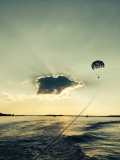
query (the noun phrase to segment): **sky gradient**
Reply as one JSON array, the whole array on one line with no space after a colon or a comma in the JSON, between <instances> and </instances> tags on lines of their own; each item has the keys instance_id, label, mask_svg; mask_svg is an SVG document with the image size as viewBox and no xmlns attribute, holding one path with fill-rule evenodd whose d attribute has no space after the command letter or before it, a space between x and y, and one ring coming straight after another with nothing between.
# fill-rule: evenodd
<instances>
[{"instance_id":1,"label":"sky gradient","mask_svg":"<svg viewBox=\"0 0 120 160\"><path fill-rule=\"evenodd\" d=\"M86 114L108 115L109 114L120 114L120 90L119 86L120 80L120 4L119 0L9 0L0 0L0 112L20 114L78 114L81 110L89 101L94 94L96 95L92 104L85 113ZM64 75L76 81L83 82L83 86L68 90L61 95L37 95L36 78L43 75L60 75ZM95 75L91 68L91 63L98 59L103 60L106 65L101 80L97 80Z\"/></svg>"}]
</instances>

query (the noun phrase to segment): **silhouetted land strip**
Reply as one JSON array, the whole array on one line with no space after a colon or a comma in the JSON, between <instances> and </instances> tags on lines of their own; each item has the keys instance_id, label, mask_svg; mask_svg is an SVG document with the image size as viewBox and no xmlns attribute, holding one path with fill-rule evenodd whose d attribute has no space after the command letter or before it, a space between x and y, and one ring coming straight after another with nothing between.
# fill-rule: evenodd
<instances>
[{"instance_id":1,"label":"silhouetted land strip","mask_svg":"<svg viewBox=\"0 0 120 160\"><path fill-rule=\"evenodd\" d=\"M65 116L74 117L79 115L66 115L56 114L58 115L53 114L39 115L26 115L22 114L24 115L20 114L22 115L8 114L4 113L0 113L0 116L46 116L50 117L48 116L53 117ZM81 115L78 117L120 117L120 115Z\"/></svg>"},{"instance_id":2,"label":"silhouetted land strip","mask_svg":"<svg viewBox=\"0 0 120 160\"><path fill-rule=\"evenodd\" d=\"M14 114L10 114L0 113L0 116L14 116Z\"/></svg>"}]
</instances>

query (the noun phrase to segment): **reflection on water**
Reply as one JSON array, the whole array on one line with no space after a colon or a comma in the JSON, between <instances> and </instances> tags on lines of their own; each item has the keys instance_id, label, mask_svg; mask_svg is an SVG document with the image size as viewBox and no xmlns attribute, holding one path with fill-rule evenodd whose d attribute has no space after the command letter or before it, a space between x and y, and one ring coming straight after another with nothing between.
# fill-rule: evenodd
<instances>
[{"instance_id":1,"label":"reflection on water","mask_svg":"<svg viewBox=\"0 0 120 160\"><path fill-rule=\"evenodd\" d=\"M23 116L19 117L0 117L0 160L15 160L13 159L31 160L36 159L47 160L78 160L82 159L83 160L93 159L100 160L118 160L120 156L120 150L119 152L120 146L120 118L93 118L87 117L89 118L82 117L77 120L64 134L60 140L56 143L49 146L49 150L44 150L49 143L51 143L65 126L73 119L73 117L67 116L58 117L46 116Z\"/></svg>"}]
</instances>

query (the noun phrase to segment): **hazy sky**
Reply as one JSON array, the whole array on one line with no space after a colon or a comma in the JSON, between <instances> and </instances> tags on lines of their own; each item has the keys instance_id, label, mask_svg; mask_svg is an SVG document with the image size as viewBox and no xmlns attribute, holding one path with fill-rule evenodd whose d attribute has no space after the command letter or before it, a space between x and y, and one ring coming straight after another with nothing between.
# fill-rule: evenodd
<instances>
[{"instance_id":1,"label":"hazy sky","mask_svg":"<svg viewBox=\"0 0 120 160\"><path fill-rule=\"evenodd\" d=\"M120 0L0 0L0 112L20 114L78 114L82 108L86 105L94 94L97 94L92 104L84 114L120 114L120 33ZM63 74L77 81L82 81L85 86L68 91L61 95L36 95L37 90L35 82L36 77L49 74ZM98 81L91 68L91 63L99 58L105 62L106 67L102 76L102 80Z\"/></svg>"}]
</instances>

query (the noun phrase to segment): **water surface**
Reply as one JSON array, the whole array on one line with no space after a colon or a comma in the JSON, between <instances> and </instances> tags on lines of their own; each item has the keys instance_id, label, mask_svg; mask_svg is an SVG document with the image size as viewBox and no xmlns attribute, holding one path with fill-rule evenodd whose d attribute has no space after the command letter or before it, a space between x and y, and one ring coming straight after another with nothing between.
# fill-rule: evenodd
<instances>
[{"instance_id":1,"label":"water surface","mask_svg":"<svg viewBox=\"0 0 120 160\"><path fill-rule=\"evenodd\" d=\"M93 160L120 160L120 119L119 117L114 118L108 117L80 117L55 143L51 143L59 134L67 124L71 122L74 117L66 116L56 116L58 117L52 116L19 116L15 117L0 117L0 160L42 160L81 160L79 159L86 160L90 159Z\"/></svg>"}]
</instances>

